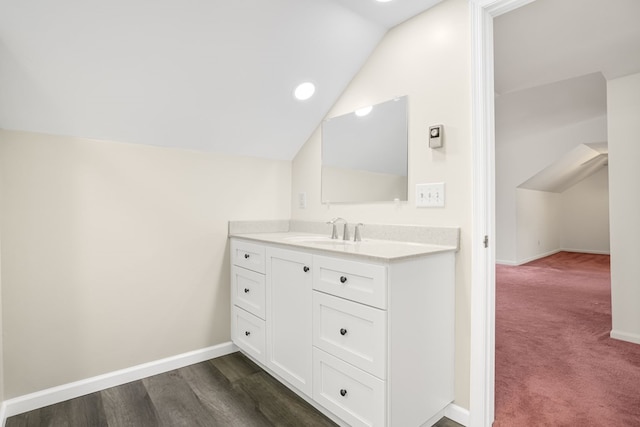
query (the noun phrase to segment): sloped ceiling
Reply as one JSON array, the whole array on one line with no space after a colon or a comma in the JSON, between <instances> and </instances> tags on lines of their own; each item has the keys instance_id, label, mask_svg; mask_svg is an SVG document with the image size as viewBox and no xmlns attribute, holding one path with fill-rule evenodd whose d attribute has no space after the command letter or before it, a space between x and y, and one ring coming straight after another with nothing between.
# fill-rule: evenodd
<instances>
[{"instance_id":1,"label":"sloped ceiling","mask_svg":"<svg viewBox=\"0 0 640 427\"><path fill-rule=\"evenodd\" d=\"M496 131L500 142L506 143L510 140L529 134L542 133L552 128L556 128L606 115L606 81L600 72L513 92L497 97L495 101L496 115Z\"/></svg>"},{"instance_id":2,"label":"sloped ceiling","mask_svg":"<svg viewBox=\"0 0 640 427\"><path fill-rule=\"evenodd\" d=\"M229 153L279 159L291 159L308 138L389 28L431 7L441 0L396 0L387 4L364 0L116 0L104 2L80 0L0 0L0 128ZM305 102L293 100L292 91L301 81L313 81L317 87L316 96Z\"/></svg>"},{"instance_id":3,"label":"sloped ceiling","mask_svg":"<svg viewBox=\"0 0 640 427\"><path fill-rule=\"evenodd\" d=\"M585 144L581 144L562 156L553 163L533 176L517 187L532 190L561 193L602 168L607 165L608 157L608 149L606 141L601 143Z\"/></svg>"},{"instance_id":4,"label":"sloped ceiling","mask_svg":"<svg viewBox=\"0 0 640 427\"><path fill-rule=\"evenodd\" d=\"M537 0L494 19L495 59L495 89L498 95L545 85L599 72L608 80L640 72L640 0Z\"/></svg>"},{"instance_id":5,"label":"sloped ceiling","mask_svg":"<svg viewBox=\"0 0 640 427\"><path fill-rule=\"evenodd\" d=\"M534 132L588 120L606 114L606 80L640 72L640 0L537 0L494 19L495 88L496 92L496 133L501 132L503 137L496 144L506 143L519 132Z\"/></svg>"},{"instance_id":6,"label":"sloped ceiling","mask_svg":"<svg viewBox=\"0 0 640 427\"><path fill-rule=\"evenodd\" d=\"M496 138L496 149L526 135L536 135L552 129L566 127L606 115L606 80L640 72L640 0L537 0L494 19ZM606 142L584 141L584 143L520 185L520 188L557 192L563 191L607 164Z\"/></svg>"},{"instance_id":7,"label":"sloped ceiling","mask_svg":"<svg viewBox=\"0 0 640 427\"><path fill-rule=\"evenodd\" d=\"M640 72L640 0L537 0L494 19L495 88L496 92L496 131L500 137L496 144L506 143L520 132L530 133L588 120L606 114L606 80Z\"/></svg>"}]
</instances>

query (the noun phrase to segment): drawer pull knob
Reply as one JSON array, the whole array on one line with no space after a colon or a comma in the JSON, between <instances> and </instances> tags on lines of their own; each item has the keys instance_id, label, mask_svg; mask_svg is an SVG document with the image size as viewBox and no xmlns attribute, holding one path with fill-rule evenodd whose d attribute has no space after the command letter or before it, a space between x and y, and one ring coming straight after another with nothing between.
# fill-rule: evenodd
<instances>
[{"instance_id":1,"label":"drawer pull knob","mask_svg":"<svg viewBox=\"0 0 640 427\"><path fill-rule=\"evenodd\" d=\"M250 291L250 289L248 288L244 288L244 293L249 293Z\"/></svg>"},{"instance_id":2,"label":"drawer pull knob","mask_svg":"<svg viewBox=\"0 0 640 427\"><path fill-rule=\"evenodd\" d=\"M309 271L310 270L308 266L304 266L303 269L303 270L305 273Z\"/></svg>"},{"instance_id":3,"label":"drawer pull knob","mask_svg":"<svg viewBox=\"0 0 640 427\"><path fill-rule=\"evenodd\" d=\"M340 395L344 397L345 396L347 395L347 390L345 389L341 389L340 391Z\"/></svg>"},{"instance_id":4,"label":"drawer pull knob","mask_svg":"<svg viewBox=\"0 0 640 427\"><path fill-rule=\"evenodd\" d=\"M340 282L344 284L347 280L347 277L345 276L341 276L340 278Z\"/></svg>"},{"instance_id":5,"label":"drawer pull knob","mask_svg":"<svg viewBox=\"0 0 640 427\"><path fill-rule=\"evenodd\" d=\"M343 328L340 329L340 334L343 336L347 334L347 329Z\"/></svg>"},{"instance_id":6,"label":"drawer pull knob","mask_svg":"<svg viewBox=\"0 0 640 427\"><path fill-rule=\"evenodd\" d=\"M251 332L250 334L250 331L245 331L245 336L250 336Z\"/></svg>"},{"instance_id":7,"label":"drawer pull knob","mask_svg":"<svg viewBox=\"0 0 640 427\"><path fill-rule=\"evenodd\" d=\"M250 254L244 254L244 258L246 259L250 258Z\"/></svg>"}]
</instances>

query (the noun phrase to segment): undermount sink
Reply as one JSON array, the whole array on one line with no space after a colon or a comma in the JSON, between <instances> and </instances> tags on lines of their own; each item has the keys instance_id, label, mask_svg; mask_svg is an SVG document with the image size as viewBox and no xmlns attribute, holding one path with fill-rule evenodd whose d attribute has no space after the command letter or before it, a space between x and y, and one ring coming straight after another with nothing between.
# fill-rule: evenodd
<instances>
[{"instance_id":1,"label":"undermount sink","mask_svg":"<svg viewBox=\"0 0 640 427\"><path fill-rule=\"evenodd\" d=\"M320 245L335 246L339 246L356 245L362 242L355 242L350 240L346 240L334 239L327 238L326 240L321 240L309 241L309 243L317 244Z\"/></svg>"},{"instance_id":2,"label":"undermount sink","mask_svg":"<svg viewBox=\"0 0 640 427\"><path fill-rule=\"evenodd\" d=\"M377 248L383 245L387 247L395 245L408 246L423 246L423 244L410 242L401 242L385 240L376 240L364 239L360 241L337 239L332 239L328 236L318 235L295 235L297 236L284 237L281 241L294 244L306 245L338 249L351 247L358 248Z\"/></svg>"},{"instance_id":3,"label":"undermount sink","mask_svg":"<svg viewBox=\"0 0 640 427\"><path fill-rule=\"evenodd\" d=\"M296 236L286 237L282 239L285 241L295 243L314 243L326 241L329 242L334 241L330 237L322 236L306 236Z\"/></svg>"},{"instance_id":4,"label":"undermount sink","mask_svg":"<svg viewBox=\"0 0 640 427\"><path fill-rule=\"evenodd\" d=\"M336 239L332 239L327 236L292 236L282 239L285 241L293 243L305 244L306 243L310 244L329 245L351 245L359 243L348 240Z\"/></svg>"}]
</instances>

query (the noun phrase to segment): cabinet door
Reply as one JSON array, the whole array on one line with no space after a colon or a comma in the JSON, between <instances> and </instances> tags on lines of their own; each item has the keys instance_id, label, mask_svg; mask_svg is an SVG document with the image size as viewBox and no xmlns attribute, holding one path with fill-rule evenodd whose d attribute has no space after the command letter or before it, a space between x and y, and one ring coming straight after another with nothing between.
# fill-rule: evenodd
<instances>
[{"instance_id":1,"label":"cabinet door","mask_svg":"<svg viewBox=\"0 0 640 427\"><path fill-rule=\"evenodd\" d=\"M312 359L312 312L311 308L312 282L312 258L310 254L267 247L267 366L292 385L311 397Z\"/></svg>"}]
</instances>

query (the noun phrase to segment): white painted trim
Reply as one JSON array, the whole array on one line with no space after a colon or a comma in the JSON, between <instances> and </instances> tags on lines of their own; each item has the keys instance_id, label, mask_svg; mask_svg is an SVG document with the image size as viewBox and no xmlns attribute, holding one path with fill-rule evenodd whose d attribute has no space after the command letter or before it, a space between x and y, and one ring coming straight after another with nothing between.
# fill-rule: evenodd
<instances>
[{"instance_id":1,"label":"white painted trim","mask_svg":"<svg viewBox=\"0 0 640 427\"><path fill-rule=\"evenodd\" d=\"M543 254L536 255L520 261L516 262L508 260L496 260L496 264L510 266L517 266L549 256L553 255L560 252L567 252L580 253L591 254L606 255L610 255L610 251L604 251L590 250L570 248L562 248L547 252Z\"/></svg>"},{"instance_id":2,"label":"white painted trim","mask_svg":"<svg viewBox=\"0 0 640 427\"><path fill-rule=\"evenodd\" d=\"M606 255L610 255L610 251L587 250L583 249L567 248L563 248L558 251L558 252L562 251L569 252L581 253L592 254Z\"/></svg>"},{"instance_id":3,"label":"white painted trim","mask_svg":"<svg viewBox=\"0 0 640 427\"><path fill-rule=\"evenodd\" d=\"M495 254L494 246L495 238L492 218L494 209L492 176L495 172L490 151L493 146L493 83L488 81L487 73L492 76L492 62L486 59L492 57L492 46L487 44L487 39L491 41L491 19L484 10L484 2L480 0L470 0L472 72L472 151L473 162L472 243L471 304L470 382L470 402L469 427L490 427L494 418L494 381L493 376L494 364L491 358L494 353L492 315L495 310L489 294L495 286L491 279ZM489 248L484 248L483 242L485 234L489 239Z\"/></svg>"},{"instance_id":4,"label":"white painted trim","mask_svg":"<svg viewBox=\"0 0 640 427\"><path fill-rule=\"evenodd\" d=\"M544 253L535 255L518 261L516 264L517 266L521 265L540 259L556 254L564 250L560 249L555 249Z\"/></svg>"},{"instance_id":5,"label":"white painted trim","mask_svg":"<svg viewBox=\"0 0 640 427\"><path fill-rule=\"evenodd\" d=\"M7 418L6 411L6 404L7 403L3 402L2 403L0 406L0 425L1 427L5 427L6 419Z\"/></svg>"},{"instance_id":6,"label":"white painted trim","mask_svg":"<svg viewBox=\"0 0 640 427\"><path fill-rule=\"evenodd\" d=\"M439 420L445 416L445 412L446 408L439 411L424 423L419 426L420 427L431 427L436 424Z\"/></svg>"},{"instance_id":7,"label":"white painted trim","mask_svg":"<svg viewBox=\"0 0 640 427\"><path fill-rule=\"evenodd\" d=\"M218 345L158 360L70 383L58 386L10 399L3 402L2 411L1 425L4 426L6 418L19 414L113 387L208 360L235 352L238 348L229 341Z\"/></svg>"},{"instance_id":8,"label":"white painted trim","mask_svg":"<svg viewBox=\"0 0 640 427\"><path fill-rule=\"evenodd\" d=\"M495 320L495 175L494 96L493 43L493 18L529 3L534 0L469 0L471 24L472 123L472 135L473 177L471 294L470 395L469 427L489 427L493 424L495 399L494 392ZM482 243L485 235L489 237L489 248L485 249Z\"/></svg>"},{"instance_id":9,"label":"white painted trim","mask_svg":"<svg viewBox=\"0 0 640 427\"><path fill-rule=\"evenodd\" d=\"M445 410L444 416L464 426L469 426L469 416L470 414L468 410L461 407L453 403L451 403Z\"/></svg>"},{"instance_id":10,"label":"white painted trim","mask_svg":"<svg viewBox=\"0 0 640 427\"><path fill-rule=\"evenodd\" d=\"M453 403L451 403L441 410L420 426L421 427L430 427L437 423L441 418L446 417L464 426L468 426L469 420L469 411Z\"/></svg>"},{"instance_id":11,"label":"white painted trim","mask_svg":"<svg viewBox=\"0 0 640 427\"><path fill-rule=\"evenodd\" d=\"M492 18L497 17L505 13L509 12L533 2L534 0L482 0L479 2L483 3L483 7ZM491 60L493 63L493 56Z\"/></svg>"},{"instance_id":12,"label":"white painted trim","mask_svg":"<svg viewBox=\"0 0 640 427\"><path fill-rule=\"evenodd\" d=\"M610 333L610 337L614 339L620 340L636 344L640 344L640 335L636 334L612 330Z\"/></svg>"}]
</instances>

